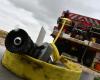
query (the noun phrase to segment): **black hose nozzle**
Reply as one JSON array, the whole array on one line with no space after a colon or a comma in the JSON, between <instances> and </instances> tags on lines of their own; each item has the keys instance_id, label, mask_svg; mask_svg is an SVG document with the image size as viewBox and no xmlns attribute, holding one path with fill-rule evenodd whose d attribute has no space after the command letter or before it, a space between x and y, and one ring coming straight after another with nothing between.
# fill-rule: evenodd
<instances>
[{"instance_id":1,"label":"black hose nozzle","mask_svg":"<svg viewBox=\"0 0 100 80\"><path fill-rule=\"evenodd\" d=\"M33 56L33 54L31 53L34 53L36 49L37 45L33 42L27 33L27 32L22 29L17 29L10 31L6 37L5 41L5 45L8 51L13 52L11 53L15 53L24 54L22 53L26 54ZM31 54L32 54L32 55L31 55Z\"/></svg>"},{"instance_id":2,"label":"black hose nozzle","mask_svg":"<svg viewBox=\"0 0 100 80\"><path fill-rule=\"evenodd\" d=\"M40 59L47 62L50 58L50 57L52 50L50 44L46 43L42 44L44 45L38 46L32 41L30 37L27 33L27 32L22 29L16 29L11 31L10 31L6 37L5 41L5 45L7 50L13 53L24 54L28 55L35 58Z\"/></svg>"}]
</instances>

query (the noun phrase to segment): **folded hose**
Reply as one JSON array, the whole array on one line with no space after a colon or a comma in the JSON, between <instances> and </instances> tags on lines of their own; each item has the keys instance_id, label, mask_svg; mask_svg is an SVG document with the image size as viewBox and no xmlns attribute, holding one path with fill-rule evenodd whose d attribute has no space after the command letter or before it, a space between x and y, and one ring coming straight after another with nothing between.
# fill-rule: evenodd
<instances>
[{"instance_id":1,"label":"folded hose","mask_svg":"<svg viewBox=\"0 0 100 80\"><path fill-rule=\"evenodd\" d=\"M53 56L55 61L59 60L60 56L58 51L55 45L56 42L60 36L60 34L61 34L63 29L65 25L68 25L69 26L71 22L71 20L67 18L61 18L62 20L62 24L61 28L58 33L56 37L52 43L51 43L55 50L55 53L54 51Z\"/></svg>"}]
</instances>

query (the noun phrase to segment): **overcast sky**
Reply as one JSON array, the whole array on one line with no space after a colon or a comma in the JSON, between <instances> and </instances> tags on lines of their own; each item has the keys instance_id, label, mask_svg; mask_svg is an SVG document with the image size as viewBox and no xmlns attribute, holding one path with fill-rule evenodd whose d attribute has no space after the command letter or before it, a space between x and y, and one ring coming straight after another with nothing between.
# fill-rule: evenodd
<instances>
[{"instance_id":1,"label":"overcast sky","mask_svg":"<svg viewBox=\"0 0 100 80\"><path fill-rule=\"evenodd\" d=\"M6 31L8 32L13 29L17 28L21 28L27 31L30 36L34 42L35 41L36 41L39 34L40 30L42 26L40 23L40 20L34 17L36 15L33 15L33 13L26 10L22 8L16 7L11 1L7 0L0 0L0 31L1 29ZM46 31L46 35L44 41L46 41L50 42L52 39L51 35L50 37L51 31L50 32L49 27L45 26L44 27Z\"/></svg>"},{"instance_id":2,"label":"overcast sky","mask_svg":"<svg viewBox=\"0 0 100 80\"><path fill-rule=\"evenodd\" d=\"M14 5L18 7L23 8L26 10L27 10L33 13L33 17L37 20L43 25L45 25L45 24L49 26L52 26L56 24L56 21L59 16L63 10L67 10L68 9L72 12L74 12L88 16L93 17L99 19L100 19L100 0L10 0Z\"/></svg>"},{"instance_id":3,"label":"overcast sky","mask_svg":"<svg viewBox=\"0 0 100 80\"><path fill-rule=\"evenodd\" d=\"M92 17L99 19L100 19L100 4L99 6L100 1L98 0L0 0L0 29L3 29L8 31L12 29L12 28L19 27L26 29L32 36L33 37L36 33L39 33L41 26L46 26L45 28L47 28L46 30L48 35L50 36L51 31L50 30L49 31L47 25L51 29L53 29L53 26L56 25L57 18L60 16L63 10L67 10L67 9L71 11L72 12L78 13L84 15ZM34 31L34 35L33 34Z\"/></svg>"}]
</instances>

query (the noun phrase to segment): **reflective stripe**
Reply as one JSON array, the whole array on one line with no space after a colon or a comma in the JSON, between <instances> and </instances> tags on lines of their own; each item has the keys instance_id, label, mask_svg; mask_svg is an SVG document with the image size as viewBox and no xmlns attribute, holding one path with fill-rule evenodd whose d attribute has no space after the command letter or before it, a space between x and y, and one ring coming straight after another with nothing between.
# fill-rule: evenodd
<instances>
[{"instance_id":1,"label":"reflective stripe","mask_svg":"<svg viewBox=\"0 0 100 80\"><path fill-rule=\"evenodd\" d=\"M95 19L93 18L88 17L77 14L73 13L69 13L69 15L70 19L77 20L86 21L87 23L91 23L91 24L96 26L99 25L100 25L99 21L100 21L100 20Z\"/></svg>"}]
</instances>

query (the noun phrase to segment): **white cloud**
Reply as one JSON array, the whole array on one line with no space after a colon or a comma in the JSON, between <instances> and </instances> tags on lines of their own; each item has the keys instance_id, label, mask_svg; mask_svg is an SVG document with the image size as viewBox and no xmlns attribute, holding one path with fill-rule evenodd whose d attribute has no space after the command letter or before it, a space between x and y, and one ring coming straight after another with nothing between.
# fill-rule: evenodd
<instances>
[{"instance_id":1,"label":"white cloud","mask_svg":"<svg viewBox=\"0 0 100 80\"><path fill-rule=\"evenodd\" d=\"M41 26L38 20L37 20L31 12L24 10L26 9L16 7L16 6L11 3L10 1L6 0L0 0L0 29L7 30L5 31L10 31L12 29L17 28L21 28L26 30L33 40L34 41L36 41L37 38L40 30L42 26L42 24ZM46 41L51 40L50 33L47 32L47 36L49 36L48 40L44 40Z\"/></svg>"},{"instance_id":2,"label":"white cloud","mask_svg":"<svg viewBox=\"0 0 100 80\"><path fill-rule=\"evenodd\" d=\"M50 26L48 27L51 28L56 24L57 19L61 14L63 10L67 10L68 9L73 12L88 16L93 17L99 19L100 15L99 13L100 11L100 7L99 3L100 1L98 0L8 0L10 1L6 0L0 0L0 15L3 15L1 16L0 16L0 28L7 29L8 26L11 26L8 28L12 27L10 28L14 27L15 28L16 26L20 26L25 29L26 29L28 28L29 34L33 35L31 36L36 36L31 34L33 34L37 32L38 33L40 29L40 27L38 27L37 31L35 32L29 32L31 31L38 26ZM3 24L3 27L1 27L2 26ZM50 34L49 32L48 34Z\"/></svg>"},{"instance_id":3,"label":"white cloud","mask_svg":"<svg viewBox=\"0 0 100 80\"><path fill-rule=\"evenodd\" d=\"M51 26L51 25L53 26L55 24L58 17L61 13L63 10L67 10L68 9L72 11L73 12L74 12L85 15L86 16L94 17L94 18L100 19L100 18L99 18L100 14L98 14L100 11L100 4L99 6L100 1L98 0L9 0L11 1L17 6L21 7L30 11L34 14L34 17L40 21L42 23L44 23Z\"/></svg>"}]
</instances>

